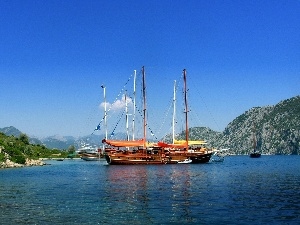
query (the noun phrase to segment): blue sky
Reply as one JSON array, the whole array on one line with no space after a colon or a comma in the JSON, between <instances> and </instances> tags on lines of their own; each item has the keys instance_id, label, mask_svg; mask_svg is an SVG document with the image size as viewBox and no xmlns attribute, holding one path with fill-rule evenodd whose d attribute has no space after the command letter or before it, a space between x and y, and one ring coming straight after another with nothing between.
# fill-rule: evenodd
<instances>
[{"instance_id":1,"label":"blue sky","mask_svg":"<svg viewBox=\"0 0 300 225\"><path fill-rule=\"evenodd\" d=\"M161 1L62 1L0 0L0 127L14 126L31 136L66 135L82 136L90 134L103 116L103 108L99 107L103 99L102 83L106 86L107 101L111 103L115 100L127 80L135 70L140 71L143 65L146 71L148 117L151 128L155 133L160 126L173 94L173 82L176 78L180 84L182 70L187 68L190 107L198 116L199 120L190 122L190 126L206 126L218 131L223 131L227 124L244 112L255 106L273 105L280 101L300 94L300 0L239 1L235 0L204 1L200 0L190 1L167 0Z\"/></svg>"}]
</instances>

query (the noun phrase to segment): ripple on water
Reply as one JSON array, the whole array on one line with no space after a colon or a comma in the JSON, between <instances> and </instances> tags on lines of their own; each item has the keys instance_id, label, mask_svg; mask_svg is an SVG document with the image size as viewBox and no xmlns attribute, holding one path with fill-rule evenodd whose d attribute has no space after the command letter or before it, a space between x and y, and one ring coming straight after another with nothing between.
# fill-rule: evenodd
<instances>
[{"instance_id":1,"label":"ripple on water","mask_svg":"<svg viewBox=\"0 0 300 225\"><path fill-rule=\"evenodd\" d=\"M40 167L34 167L0 171L0 221L4 224L128 224L191 224L299 224L300 201L299 197L300 189L300 160L298 156L291 157L265 156L258 160L251 160L247 157L227 157L223 163L211 163L202 165L186 164L179 165L115 166L105 166L105 162L88 162L77 160L72 161L54 162L50 166Z\"/></svg>"}]
</instances>

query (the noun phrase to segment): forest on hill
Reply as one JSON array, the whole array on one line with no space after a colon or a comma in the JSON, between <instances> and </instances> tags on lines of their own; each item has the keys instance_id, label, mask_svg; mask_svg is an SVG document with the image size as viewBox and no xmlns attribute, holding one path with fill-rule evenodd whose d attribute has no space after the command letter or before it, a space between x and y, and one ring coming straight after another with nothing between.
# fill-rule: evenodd
<instances>
[{"instance_id":1,"label":"forest on hill","mask_svg":"<svg viewBox=\"0 0 300 225\"><path fill-rule=\"evenodd\" d=\"M21 164L25 164L27 158L28 159L51 158L59 157L66 158L71 153L75 151L74 147L70 147L67 151L62 151L58 149L50 149L43 145L37 144L32 144L29 142L29 138L26 134L22 133L17 138L13 135L8 136L2 132L0 132L0 162L5 162L7 159L15 163Z\"/></svg>"}]
</instances>

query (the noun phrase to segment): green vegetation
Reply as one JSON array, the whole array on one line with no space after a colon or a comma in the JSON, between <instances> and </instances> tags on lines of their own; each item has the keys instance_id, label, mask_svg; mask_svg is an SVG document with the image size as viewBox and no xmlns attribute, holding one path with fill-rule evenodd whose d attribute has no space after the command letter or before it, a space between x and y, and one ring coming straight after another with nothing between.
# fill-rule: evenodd
<instances>
[{"instance_id":1,"label":"green vegetation","mask_svg":"<svg viewBox=\"0 0 300 225\"><path fill-rule=\"evenodd\" d=\"M32 159L45 158L66 158L69 153L74 153L75 149L73 145L69 147L68 151L63 151L56 149L49 149L42 145L38 144L34 145L29 143L29 137L25 134L21 133L19 137L12 136L8 136L1 132L0 133L0 162L4 162L7 158L16 163L23 164L25 163L26 158Z\"/></svg>"}]
</instances>

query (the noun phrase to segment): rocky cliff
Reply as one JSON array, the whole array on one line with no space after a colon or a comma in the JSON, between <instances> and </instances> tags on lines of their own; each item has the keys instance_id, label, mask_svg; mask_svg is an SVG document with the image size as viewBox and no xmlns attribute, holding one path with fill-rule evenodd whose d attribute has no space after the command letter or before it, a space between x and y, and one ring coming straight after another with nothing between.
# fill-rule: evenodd
<instances>
[{"instance_id":1,"label":"rocky cliff","mask_svg":"<svg viewBox=\"0 0 300 225\"><path fill-rule=\"evenodd\" d=\"M225 146L231 148L231 152L237 154L248 154L253 148L253 136L255 136L257 144L257 149L264 154L300 154L299 144L300 146L300 96L298 96L285 100L273 106L259 107L255 107L247 111L228 124L223 133L219 137L216 143L217 147Z\"/></svg>"},{"instance_id":2,"label":"rocky cliff","mask_svg":"<svg viewBox=\"0 0 300 225\"><path fill-rule=\"evenodd\" d=\"M273 106L255 107L247 111L229 123L223 132L216 132L208 128L202 127L194 127L189 129L189 136L190 140L207 140L209 147L213 147L218 149L225 148L230 148L230 154L249 154L249 152L253 150L253 141L255 136L257 146L257 150L264 154L300 154L300 95L283 101ZM177 139L185 139L185 131L176 136Z\"/></svg>"}]
</instances>

